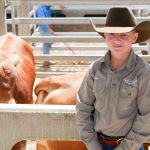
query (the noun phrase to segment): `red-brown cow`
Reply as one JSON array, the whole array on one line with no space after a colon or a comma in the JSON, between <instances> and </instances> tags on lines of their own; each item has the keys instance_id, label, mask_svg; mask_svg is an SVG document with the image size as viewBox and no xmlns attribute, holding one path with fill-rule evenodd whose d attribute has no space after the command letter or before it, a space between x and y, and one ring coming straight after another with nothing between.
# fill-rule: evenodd
<instances>
[{"instance_id":1,"label":"red-brown cow","mask_svg":"<svg viewBox=\"0 0 150 150\"><path fill-rule=\"evenodd\" d=\"M33 57L33 53L31 48L30 48L29 44L22 39L12 34L7 34L0 37L0 103L7 103L11 100L9 99L14 99L16 103L21 104L29 104L33 103L32 96L33 86L35 78L34 55Z\"/></svg>"},{"instance_id":2,"label":"red-brown cow","mask_svg":"<svg viewBox=\"0 0 150 150\"><path fill-rule=\"evenodd\" d=\"M35 94L38 95L39 95L40 91L44 91L41 93L45 94L41 97L44 97L44 99L39 96L38 97L36 101L36 103L49 104L51 104L74 105L76 104L76 95L78 90L85 75L85 73L84 72L80 72L78 73L70 74L58 76L54 76L46 78L43 79L39 81L35 88Z\"/></svg>"},{"instance_id":3,"label":"red-brown cow","mask_svg":"<svg viewBox=\"0 0 150 150\"><path fill-rule=\"evenodd\" d=\"M36 85L35 90L36 95L39 95L37 99L36 103L49 104L75 105L76 103L76 95L78 90L85 75L85 73L81 72L83 73L77 73L59 76L54 76L47 78L43 79ZM80 141L45 141L47 140L39 141L41 140L37 141L37 150L86 150L86 148L84 144ZM40 92L40 91L44 91L45 92Z\"/></svg>"},{"instance_id":4,"label":"red-brown cow","mask_svg":"<svg viewBox=\"0 0 150 150\"><path fill-rule=\"evenodd\" d=\"M33 86L35 78L34 55L33 57L33 53L32 50L29 45L29 44L22 39L12 34L5 34L7 35L0 36L0 103L9 103L14 102L18 104L32 104L33 102L32 96ZM23 143L19 142L11 149L16 150L21 150L22 144Z\"/></svg>"}]
</instances>

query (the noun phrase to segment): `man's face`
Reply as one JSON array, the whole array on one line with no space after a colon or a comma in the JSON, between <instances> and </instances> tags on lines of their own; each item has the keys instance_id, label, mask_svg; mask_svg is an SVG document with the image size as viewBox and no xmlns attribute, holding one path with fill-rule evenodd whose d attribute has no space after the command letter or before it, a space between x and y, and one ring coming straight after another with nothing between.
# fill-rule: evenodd
<instances>
[{"instance_id":1,"label":"man's face","mask_svg":"<svg viewBox=\"0 0 150 150\"><path fill-rule=\"evenodd\" d=\"M124 54L128 55L129 54L131 49L132 43L136 43L134 42L136 41L138 37L138 33L133 31L132 32L124 33L104 33L104 34L108 48L110 49L111 53L116 55L118 54L123 55L121 54L126 55Z\"/></svg>"}]
</instances>

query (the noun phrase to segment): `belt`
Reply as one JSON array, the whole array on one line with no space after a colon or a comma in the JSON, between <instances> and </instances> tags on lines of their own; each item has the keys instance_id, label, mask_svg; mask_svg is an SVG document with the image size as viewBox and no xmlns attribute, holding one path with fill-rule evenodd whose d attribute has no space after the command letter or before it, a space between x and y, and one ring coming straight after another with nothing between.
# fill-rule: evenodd
<instances>
[{"instance_id":1,"label":"belt","mask_svg":"<svg viewBox=\"0 0 150 150\"><path fill-rule=\"evenodd\" d=\"M100 143L108 146L115 147L119 145L122 140L123 140L124 136L108 136L104 134L101 132L97 132L97 136Z\"/></svg>"}]
</instances>

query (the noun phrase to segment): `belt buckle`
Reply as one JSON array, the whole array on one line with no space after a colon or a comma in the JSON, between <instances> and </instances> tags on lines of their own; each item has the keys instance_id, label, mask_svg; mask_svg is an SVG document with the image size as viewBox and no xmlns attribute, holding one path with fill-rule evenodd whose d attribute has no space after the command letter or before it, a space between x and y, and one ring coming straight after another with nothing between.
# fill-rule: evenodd
<instances>
[{"instance_id":1,"label":"belt buckle","mask_svg":"<svg viewBox=\"0 0 150 150\"><path fill-rule=\"evenodd\" d=\"M121 138L117 140L117 145L121 144L120 143L123 139L124 138Z\"/></svg>"}]
</instances>

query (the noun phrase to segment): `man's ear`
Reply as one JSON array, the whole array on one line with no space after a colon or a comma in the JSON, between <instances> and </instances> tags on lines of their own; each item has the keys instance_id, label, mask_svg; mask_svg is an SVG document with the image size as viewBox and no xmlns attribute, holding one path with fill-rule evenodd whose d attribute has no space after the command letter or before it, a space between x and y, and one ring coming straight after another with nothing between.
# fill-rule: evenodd
<instances>
[{"instance_id":1,"label":"man's ear","mask_svg":"<svg viewBox=\"0 0 150 150\"><path fill-rule=\"evenodd\" d=\"M106 38L106 33L104 33L104 38ZM101 35L101 34L100 33L100 35Z\"/></svg>"}]
</instances>

